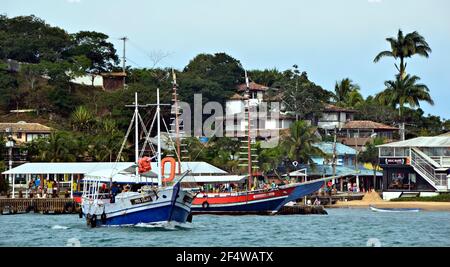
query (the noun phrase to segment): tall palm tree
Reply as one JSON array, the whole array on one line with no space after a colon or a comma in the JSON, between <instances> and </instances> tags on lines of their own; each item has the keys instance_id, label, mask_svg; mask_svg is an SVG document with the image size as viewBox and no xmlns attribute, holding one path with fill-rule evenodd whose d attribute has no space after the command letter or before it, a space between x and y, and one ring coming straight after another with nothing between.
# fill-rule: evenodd
<instances>
[{"instance_id":1,"label":"tall palm tree","mask_svg":"<svg viewBox=\"0 0 450 267\"><path fill-rule=\"evenodd\" d=\"M349 103L349 98L351 95L353 99L353 101L358 94L362 98L361 94L359 92L360 88L359 85L355 84L351 79L347 78L345 78L335 84L335 91L333 97L337 104L339 105L343 105L347 106Z\"/></svg>"},{"instance_id":2,"label":"tall palm tree","mask_svg":"<svg viewBox=\"0 0 450 267\"><path fill-rule=\"evenodd\" d=\"M434 102L431 97L428 87L424 84L420 84L416 83L421 79L417 76L413 76L407 75L402 79L400 75L396 75L396 80L392 81L386 81L385 83L386 89L382 92L377 95L377 97L381 104L392 106L393 108L397 108L398 104L400 119L403 115L403 109L406 104L410 106L411 108L420 107L420 101L424 101L430 104L430 105L434 105Z\"/></svg>"},{"instance_id":3,"label":"tall palm tree","mask_svg":"<svg viewBox=\"0 0 450 267\"><path fill-rule=\"evenodd\" d=\"M400 59L400 66L394 64L398 71L399 71L400 77L404 78L407 64L405 61L406 58L409 58L416 54L428 58L432 51L428 44L423 36L422 36L416 31L409 33L405 36L401 30L399 30L396 38L392 37L386 39L390 44L391 50L382 51L375 57L374 62L378 62L381 58L386 57L393 57L395 60Z\"/></svg>"},{"instance_id":4,"label":"tall palm tree","mask_svg":"<svg viewBox=\"0 0 450 267\"><path fill-rule=\"evenodd\" d=\"M316 134L317 128L309 125L306 121L297 121L291 125L290 130L290 136L283 140L282 144L290 159L298 161L301 163L314 165L312 158L314 156L325 156L325 154L318 148L312 145L315 143L320 141L320 137Z\"/></svg>"}]
</instances>

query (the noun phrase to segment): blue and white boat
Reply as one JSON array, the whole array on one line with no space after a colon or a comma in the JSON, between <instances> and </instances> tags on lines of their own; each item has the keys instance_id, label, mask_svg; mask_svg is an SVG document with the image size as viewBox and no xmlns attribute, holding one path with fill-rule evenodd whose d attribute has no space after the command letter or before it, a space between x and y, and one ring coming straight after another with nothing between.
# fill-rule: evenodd
<instances>
[{"instance_id":1,"label":"blue and white boat","mask_svg":"<svg viewBox=\"0 0 450 267\"><path fill-rule=\"evenodd\" d=\"M422 209L416 208L377 208L371 205L369 205L370 210L376 212L418 212Z\"/></svg>"},{"instance_id":2,"label":"blue and white boat","mask_svg":"<svg viewBox=\"0 0 450 267\"><path fill-rule=\"evenodd\" d=\"M126 226L142 224L151 224L184 223L190 220L192 203L194 195L191 191L182 189L180 183L186 173L175 178L175 160L161 159L160 120L159 89L157 95L156 119L158 130L158 146L156 154L153 158L157 158L158 166L157 170L143 169L142 162L148 161L147 166L151 166L149 157L139 159L138 135L139 123L141 119L138 110L137 94L135 94L135 112L123 144L123 149L134 121L135 125L135 165L122 170L114 169L103 170L89 174L83 179L83 191L80 217L84 217L89 226L94 227L101 225L110 226ZM171 162L171 175L168 179L163 177L165 160ZM117 190L125 184L125 189L121 192Z\"/></svg>"}]
</instances>

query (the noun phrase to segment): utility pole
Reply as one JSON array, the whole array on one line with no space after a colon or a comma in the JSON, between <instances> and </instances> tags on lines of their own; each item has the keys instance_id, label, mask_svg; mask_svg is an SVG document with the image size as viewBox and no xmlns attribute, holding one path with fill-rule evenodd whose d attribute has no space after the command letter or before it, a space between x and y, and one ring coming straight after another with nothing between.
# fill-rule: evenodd
<instances>
[{"instance_id":1,"label":"utility pole","mask_svg":"<svg viewBox=\"0 0 450 267\"><path fill-rule=\"evenodd\" d=\"M401 122L400 125L400 135L401 141L404 141L405 139L405 122Z\"/></svg>"},{"instance_id":2,"label":"utility pole","mask_svg":"<svg viewBox=\"0 0 450 267\"><path fill-rule=\"evenodd\" d=\"M119 39L123 41L123 54L122 61L123 65L122 68L124 76L123 79L123 86L125 90L126 74L125 76L126 72L126 41L129 40L127 37L123 37Z\"/></svg>"},{"instance_id":3,"label":"utility pole","mask_svg":"<svg viewBox=\"0 0 450 267\"><path fill-rule=\"evenodd\" d=\"M336 168L337 154L336 149L337 151L336 145L337 147L336 141L337 143L337 127L335 127L334 132L333 150L333 160L332 164L333 172L333 177L337 176L336 175ZM344 179L340 178L340 190L342 193L343 189L343 180Z\"/></svg>"}]
</instances>

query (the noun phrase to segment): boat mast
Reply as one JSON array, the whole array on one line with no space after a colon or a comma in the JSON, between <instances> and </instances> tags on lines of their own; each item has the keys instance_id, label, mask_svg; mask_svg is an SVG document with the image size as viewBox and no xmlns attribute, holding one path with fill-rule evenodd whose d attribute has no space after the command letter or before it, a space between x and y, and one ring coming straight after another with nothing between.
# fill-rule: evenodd
<instances>
[{"instance_id":1,"label":"boat mast","mask_svg":"<svg viewBox=\"0 0 450 267\"><path fill-rule=\"evenodd\" d=\"M177 90L177 86L176 75L173 69L172 68L173 82L173 93L174 97L175 113L175 121L176 141L177 156L178 166L178 174L181 174L181 149L179 129L178 109Z\"/></svg>"},{"instance_id":2,"label":"boat mast","mask_svg":"<svg viewBox=\"0 0 450 267\"><path fill-rule=\"evenodd\" d=\"M250 94L249 81L246 69L245 72L245 76L246 86L248 97L247 111L248 113L248 172L249 176L248 181L248 190L250 190L253 177L252 176L252 165L251 146L251 136L250 132L251 130L250 125L251 121L250 108L250 102L251 97Z\"/></svg>"},{"instance_id":3,"label":"boat mast","mask_svg":"<svg viewBox=\"0 0 450 267\"><path fill-rule=\"evenodd\" d=\"M137 92L135 92L135 165L136 163L135 174L137 178L138 176L138 165L139 149L138 140L139 142L138 129L138 118L139 114L138 109L138 99Z\"/></svg>"},{"instance_id":4,"label":"boat mast","mask_svg":"<svg viewBox=\"0 0 450 267\"><path fill-rule=\"evenodd\" d=\"M158 172L157 170L158 176L158 187L161 187L162 185L162 179L161 175L162 169L164 166L161 166L161 139L160 134L161 136L160 125L160 105L159 88L157 88L157 108L156 106L157 120L157 160Z\"/></svg>"}]
</instances>

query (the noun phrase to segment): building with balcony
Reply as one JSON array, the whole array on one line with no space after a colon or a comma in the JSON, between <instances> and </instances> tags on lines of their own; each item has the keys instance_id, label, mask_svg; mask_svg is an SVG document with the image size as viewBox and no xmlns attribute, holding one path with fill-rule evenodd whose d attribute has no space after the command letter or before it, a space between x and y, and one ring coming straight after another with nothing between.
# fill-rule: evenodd
<instances>
[{"instance_id":1,"label":"building with balcony","mask_svg":"<svg viewBox=\"0 0 450 267\"><path fill-rule=\"evenodd\" d=\"M295 121L295 116L281 111L282 109L281 104L276 101L278 105L272 105L273 101L267 98L266 93L269 88L263 85L252 82L250 82L247 89L247 84L242 84L237 86L237 91L226 103L225 117L221 118L225 123L225 136L230 137L243 137L247 136L248 130L248 108L250 105L250 123L251 133L253 137L259 137L278 136L280 130L284 130L289 129L290 125ZM264 111L262 107L263 103L267 104Z\"/></svg>"},{"instance_id":2,"label":"building with balcony","mask_svg":"<svg viewBox=\"0 0 450 267\"><path fill-rule=\"evenodd\" d=\"M383 169L383 183L384 187L383 198L390 199L410 195L430 196L438 194L442 192L450 192L449 176L450 172L450 136L437 136L435 137L420 137L408 140L386 144L378 146L380 165Z\"/></svg>"},{"instance_id":3,"label":"building with balcony","mask_svg":"<svg viewBox=\"0 0 450 267\"><path fill-rule=\"evenodd\" d=\"M324 109L322 112L322 117L318 120L317 124L318 128L325 130L325 132L332 131L337 128L338 129L342 128L346 123L354 119L355 110L340 107L330 104L326 104Z\"/></svg>"},{"instance_id":4,"label":"building with balcony","mask_svg":"<svg viewBox=\"0 0 450 267\"><path fill-rule=\"evenodd\" d=\"M343 125L341 129L338 132L338 141L357 150L361 151L364 146L372 139L376 137L382 138L386 140L386 142L391 142L397 139L398 128L380 123L371 121L349 121Z\"/></svg>"}]
</instances>

